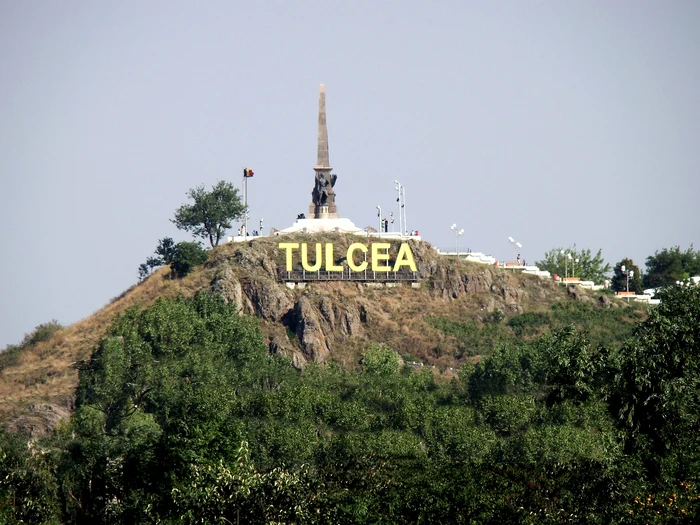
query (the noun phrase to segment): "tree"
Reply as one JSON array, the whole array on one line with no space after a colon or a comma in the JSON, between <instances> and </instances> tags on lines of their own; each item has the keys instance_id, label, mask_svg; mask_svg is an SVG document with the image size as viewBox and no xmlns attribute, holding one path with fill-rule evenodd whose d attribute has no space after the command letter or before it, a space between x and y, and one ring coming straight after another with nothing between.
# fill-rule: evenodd
<instances>
[{"instance_id":1,"label":"tree","mask_svg":"<svg viewBox=\"0 0 700 525\"><path fill-rule=\"evenodd\" d=\"M189 273L194 267L202 264L206 261L208 257L206 252L198 242L180 242L174 246L172 260L170 264L171 269L175 277L183 277Z\"/></svg>"},{"instance_id":2,"label":"tree","mask_svg":"<svg viewBox=\"0 0 700 525\"><path fill-rule=\"evenodd\" d=\"M539 269L548 271L552 274L565 275L568 273L569 275L579 277L583 280L590 280L597 284L601 284L607 279L607 275L611 270L611 266L605 262L602 256L602 250L599 249L594 257L590 249L585 249L577 252L575 244L574 247L566 249L559 248L555 248L545 253L543 260L535 262ZM569 253L572 257L567 257Z\"/></svg>"},{"instance_id":3,"label":"tree","mask_svg":"<svg viewBox=\"0 0 700 525\"><path fill-rule=\"evenodd\" d=\"M643 288L642 279L639 268L630 258L625 258L617 263L613 271L613 276L611 282L611 288L615 291L627 291L627 286L629 281L629 290L639 294L643 293ZM630 275L628 280L628 275L622 271L623 265L625 268L625 272L633 272L633 275Z\"/></svg>"},{"instance_id":4,"label":"tree","mask_svg":"<svg viewBox=\"0 0 700 525\"><path fill-rule=\"evenodd\" d=\"M670 286L660 293L662 302L650 311L648 319L642 323L635 337L614 356L615 372L612 384L611 407L618 413L621 426L627 430L629 437L628 445L631 450L640 453L648 469L663 487L671 480L683 481L700 479L700 359L700 285Z\"/></svg>"},{"instance_id":5,"label":"tree","mask_svg":"<svg viewBox=\"0 0 700 525\"><path fill-rule=\"evenodd\" d=\"M160 260L160 265L165 264L169 264L173 261L175 244L172 238L168 237L159 240L159 243L155 251L156 255L158 255ZM149 264L150 259L157 260L157 258L149 258L146 263Z\"/></svg>"},{"instance_id":6,"label":"tree","mask_svg":"<svg viewBox=\"0 0 700 525\"><path fill-rule=\"evenodd\" d=\"M686 279L689 277L700 275L700 251L694 251L692 245L684 252L681 251L679 246L654 252L654 255L647 257L646 262L647 270L644 279L644 285L649 288L664 287Z\"/></svg>"},{"instance_id":7,"label":"tree","mask_svg":"<svg viewBox=\"0 0 700 525\"><path fill-rule=\"evenodd\" d=\"M203 185L189 190L188 196L193 200L193 204L181 206L175 213L175 218L171 220L180 229L191 232L194 236L209 240L212 247L217 246L227 229L232 227L231 221L241 218L245 212L245 208L238 194L238 190L230 182L220 181L212 189L212 191L207 191Z\"/></svg>"}]
</instances>

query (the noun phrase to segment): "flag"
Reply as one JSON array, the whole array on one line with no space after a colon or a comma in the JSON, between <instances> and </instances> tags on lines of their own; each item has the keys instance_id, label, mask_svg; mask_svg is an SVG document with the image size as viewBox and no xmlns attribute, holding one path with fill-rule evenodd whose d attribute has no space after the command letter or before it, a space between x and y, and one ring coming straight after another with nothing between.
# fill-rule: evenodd
<instances>
[{"instance_id":1,"label":"flag","mask_svg":"<svg viewBox=\"0 0 700 525\"><path fill-rule=\"evenodd\" d=\"M243 173L244 177L252 177L254 174L253 170L248 168L244 168Z\"/></svg>"}]
</instances>

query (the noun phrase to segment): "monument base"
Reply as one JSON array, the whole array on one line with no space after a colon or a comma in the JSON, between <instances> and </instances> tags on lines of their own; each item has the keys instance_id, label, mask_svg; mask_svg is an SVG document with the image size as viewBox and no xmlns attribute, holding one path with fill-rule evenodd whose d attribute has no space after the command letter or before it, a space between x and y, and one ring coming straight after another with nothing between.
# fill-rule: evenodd
<instances>
[{"instance_id":1,"label":"monument base","mask_svg":"<svg viewBox=\"0 0 700 525\"><path fill-rule=\"evenodd\" d=\"M337 207L335 205L325 206L317 206L312 203L309 207L309 219L338 219Z\"/></svg>"},{"instance_id":2,"label":"monument base","mask_svg":"<svg viewBox=\"0 0 700 525\"><path fill-rule=\"evenodd\" d=\"M275 235L301 232L308 233L335 232L339 233L366 234L366 231L356 226L349 218L326 217L328 218L306 219L298 219L292 226L278 231Z\"/></svg>"}]
</instances>

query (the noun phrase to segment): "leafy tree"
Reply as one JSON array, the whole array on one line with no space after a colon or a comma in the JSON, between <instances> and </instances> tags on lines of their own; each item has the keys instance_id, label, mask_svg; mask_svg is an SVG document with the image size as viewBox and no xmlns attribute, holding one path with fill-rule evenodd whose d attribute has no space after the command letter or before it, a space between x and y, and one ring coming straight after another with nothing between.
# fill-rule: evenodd
<instances>
[{"instance_id":1,"label":"leafy tree","mask_svg":"<svg viewBox=\"0 0 700 525\"><path fill-rule=\"evenodd\" d=\"M195 242L187 242L183 241L174 245L172 259L170 266L175 277L183 277L189 273L194 267L203 264L208 258L207 252L203 249L199 243Z\"/></svg>"},{"instance_id":2,"label":"leafy tree","mask_svg":"<svg viewBox=\"0 0 700 525\"><path fill-rule=\"evenodd\" d=\"M175 244L172 238L166 237L160 240L155 252L158 258L148 258L155 260L160 260L160 265L165 264L170 264L173 260L175 253ZM148 265L148 259L147 262Z\"/></svg>"},{"instance_id":3,"label":"leafy tree","mask_svg":"<svg viewBox=\"0 0 700 525\"><path fill-rule=\"evenodd\" d=\"M583 280L590 280L597 284L601 284L607 279L607 275L611 270L611 266L605 262L600 248L594 257L590 249L585 249L578 251L575 246L567 249L555 248L545 253L543 260L535 262L539 269L548 271L552 274L557 274L561 276L569 275L579 277Z\"/></svg>"},{"instance_id":4,"label":"leafy tree","mask_svg":"<svg viewBox=\"0 0 700 525\"><path fill-rule=\"evenodd\" d=\"M151 271L150 266L146 263L141 263L139 266L138 270L139 274L139 282L143 281L144 279L150 275Z\"/></svg>"},{"instance_id":5,"label":"leafy tree","mask_svg":"<svg viewBox=\"0 0 700 525\"><path fill-rule=\"evenodd\" d=\"M671 469L665 474L672 478L680 474L685 476L679 480L699 479L700 473L700 335L700 285L670 287L661 292L661 304L651 311L648 319L643 322L637 335L615 355L617 361L613 393L613 408L617 408L621 422L631 435L630 445L645 456L647 463L655 470Z\"/></svg>"},{"instance_id":6,"label":"leafy tree","mask_svg":"<svg viewBox=\"0 0 700 525\"><path fill-rule=\"evenodd\" d=\"M611 282L611 288L615 291L627 291L627 286L629 282L629 291L639 294L643 293L643 288L642 279L639 268L630 258L625 258L617 263L613 271L613 276ZM629 281L627 274L622 272L622 266L624 266L626 272L633 272L633 276L629 277Z\"/></svg>"},{"instance_id":7,"label":"leafy tree","mask_svg":"<svg viewBox=\"0 0 700 525\"><path fill-rule=\"evenodd\" d=\"M172 221L180 229L191 232L197 237L208 239L212 247L217 246L225 233L226 229L231 228L231 221L241 218L245 212L245 208L238 194L238 190L229 181L220 181L208 192L203 185L189 190L188 196L193 200L193 204L181 206L175 213L175 217Z\"/></svg>"},{"instance_id":8,"label":"leafy tree","mask_svg":"<svg viewBox=\"0 0 700 525\"><path fill-rule=\"evenodd\" d=\"M644 277L644 285L650 288L654 288L668 286L691 277L700 275L700 251L694 251L692 244L685 252L681 251L679 246L654 252L654 255L647 257L646 262L647 271Z\"/></svg>"},{"instance_id":9,"label":"leafy tree","mask_svg":"<svg viewBox=\"0 0 700 525\"><path fill-rule=\"evenodd\" d=\"M159 243L155 251L156 257L150 256L145 260L147 261L139 266L139 282L142 281L152 273L153 269L166 264L170 265L173 261L175 254L175 244L172 238L166 237L159 241Z\"/></svg>"}]
</instances>

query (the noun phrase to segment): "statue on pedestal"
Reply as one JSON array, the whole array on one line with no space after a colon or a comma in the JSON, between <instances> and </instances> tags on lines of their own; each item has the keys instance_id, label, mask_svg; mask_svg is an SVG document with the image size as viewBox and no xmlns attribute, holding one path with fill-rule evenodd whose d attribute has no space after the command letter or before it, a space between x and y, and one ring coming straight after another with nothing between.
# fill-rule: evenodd
<instances>
[{"instance_id":1,"label":"statue on pedestal","mask_svg":"<svg viewBox=\"0 0 700 525\"><path fill-rule=\"evenodd\" d=\"M329 181L324 173L319 173L315 180L315 186L312 192L312 201L315 206L328 206L328 198L332 191L337 179L337 174L331 174Z\"/></svg>"}]
</instances>

